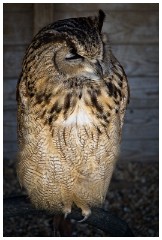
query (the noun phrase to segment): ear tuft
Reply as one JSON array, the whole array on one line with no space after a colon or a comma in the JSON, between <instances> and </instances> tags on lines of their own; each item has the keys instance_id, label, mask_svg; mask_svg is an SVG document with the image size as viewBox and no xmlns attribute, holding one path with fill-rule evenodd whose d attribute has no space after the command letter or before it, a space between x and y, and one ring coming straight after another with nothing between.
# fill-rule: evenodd
<instances>
[{"instance_id":1,"label":"ear tuft","mask_svg":"<svg viewBox=\"0 0 162 240\"><path fill-rule=\"evenodd\" d=\"M106 16L104 12L100 9L99 11L98 18L98 24L99 32L101 32L104 20Z\"/></svg>"}]
</instances>

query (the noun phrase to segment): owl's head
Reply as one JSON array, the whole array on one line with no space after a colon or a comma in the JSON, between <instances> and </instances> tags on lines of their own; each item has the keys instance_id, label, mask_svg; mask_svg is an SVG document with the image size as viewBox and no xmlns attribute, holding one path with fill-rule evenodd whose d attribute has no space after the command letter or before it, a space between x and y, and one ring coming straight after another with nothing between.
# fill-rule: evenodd
<instances>
[{"instance_id":1,"label":"owl's head","mask_svg":"<svg viewBox=\"0 0 162 240\"><path fill-rule=\"evenodd\" d=\"M44 55L49 56L51 53L51 58L55 68L56 72L66 77L66 79L73 77L81 77L93 80L101 79L103 74L104 50L104 45L101 32L103 23L105 16L104 12L100 9L98 16L92 17L88 17L72 18L58 21L54 23L49 25L41 30L34 39L33 44L34 49L40 48L50 43L50 47L44 47Z\"/></svg>"}]
</instances>

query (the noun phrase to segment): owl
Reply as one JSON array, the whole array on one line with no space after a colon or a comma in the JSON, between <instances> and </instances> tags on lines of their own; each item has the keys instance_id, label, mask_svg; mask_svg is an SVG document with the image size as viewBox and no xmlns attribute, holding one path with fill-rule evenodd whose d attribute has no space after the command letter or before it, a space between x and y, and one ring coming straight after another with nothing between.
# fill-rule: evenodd
<instances>
[{"instance_id":1,"label":"owl","mask_svg":"<svg viewBox=\"0 0 162 240\"><path fill-rule=\"evenodd\" d=\"M100 10L97 16L73 18L57 21L45 27L39 31L32 41L27 50L23 61L22 72L17 85L18 119L19 158L17 166L18 177L21 185L26 189L31 201L36 208L63 213L67 216L71 211L74 205L81 209L84 221L91 213L92 206L101 206L105 198L119 152L124 117L129 96L128 84L126 75L123 68L113 54L110 47L108 39L102 31L102 27L105 16L104 11Z\"/></svg>"}]
</instances>

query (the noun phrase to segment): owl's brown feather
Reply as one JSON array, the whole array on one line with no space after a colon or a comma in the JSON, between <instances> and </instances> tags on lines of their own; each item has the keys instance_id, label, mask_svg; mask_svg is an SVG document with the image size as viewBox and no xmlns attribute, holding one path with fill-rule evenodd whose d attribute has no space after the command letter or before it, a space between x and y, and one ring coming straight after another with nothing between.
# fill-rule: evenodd
<instances>
[{"instance_id":1,"label":"owl's brown feather","mask_svg":"<svg viewBox=\"0 0 162 240\"><path fill-rule=\"evenodd\" d=\"M121 133L126 107L128 100L128 85L126 76L122 67L113 55L110 49L106 50L105 43L102 42L102 36L99 29L103 23L97 24L98 18L92 18L87 18L70 19L59 21L46 27L38 33L29 47L24 59L21 77L17 87L18 115L19 159L17 170L19 179L22 186L26 188L31 199L35 206L41 208L53 211L62 211L66 214L70 212L73 203L82 209L82 214L86 216L90 215L90 210L91 206L99 205L103 203L119 152L119 146L121 138ZM103 15L99 19L103 21Z\"/></svg>"}]
</instances>

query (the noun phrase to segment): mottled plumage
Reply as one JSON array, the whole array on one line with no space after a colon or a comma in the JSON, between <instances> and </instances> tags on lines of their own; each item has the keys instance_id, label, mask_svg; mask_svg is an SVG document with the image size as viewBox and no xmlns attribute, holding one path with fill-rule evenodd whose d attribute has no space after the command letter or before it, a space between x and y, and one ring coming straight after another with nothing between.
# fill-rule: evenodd
<instances>
[{"instance_id":1,"label":"mottled plumage","mask_svg":"<svg viewBox=\"0 0 162 240\"><path fill-rule=\"evenodd\" d=\"M128 100L128 85L126 76L122 67L113 55L109 45L105 40L105 36L102 35L101 30L105 15L100 9L98 17L76 18L61 20L49 25L41 30L35 37L27 50L23 63L22 73L17 87L18 117L19 159L17 169L18 175L21 185L25 187L32 201L36 207L53 211L61 211L67 214L70 212L73 204L82 209L82 214L86 217L90 214L92 206L97 206L102 204L104 200L119 152L123 120Z\"/></svg>"}]
</instances>

